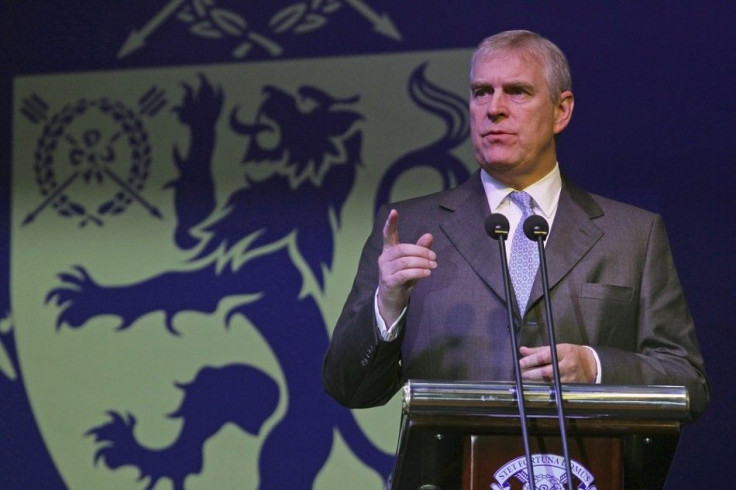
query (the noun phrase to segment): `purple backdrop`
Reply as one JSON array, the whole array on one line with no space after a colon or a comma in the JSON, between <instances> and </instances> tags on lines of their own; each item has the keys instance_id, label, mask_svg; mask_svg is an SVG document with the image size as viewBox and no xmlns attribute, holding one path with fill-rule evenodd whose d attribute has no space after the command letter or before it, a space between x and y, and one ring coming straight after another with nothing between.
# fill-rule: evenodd
<instances>
[{"instance_id":1,"label":"purple backdrop","mask_svg":"<svg viewBox=\"0 0 736 490\"><path fill-rule=\"evenodd\" d=\"M560 158L564 171L586 189L655 210L664 216L685 290L691 304L713 389L713 401L701 420L685 428L667 489L716 488L727 482L736 431L729 403L736 398L733 386L731 318L736 316L736 298L729 283L735 272L736 233L730 230L732 185L736 180L736 97L732 94L736 79L736 9L727 2L497 2L474 0L455 2L433 0L408 2L366 1L375 11L387 11L401 28L402 42L398 43L386 36L363 36L351 25L365 21L349 9L342 9L333 29L315 31L309 44L296 37L280 39L287 57L299 58L469 47L490 33L513 28L533 29L557 42L570 58L577 104L572 124L561 141ZM20 75L235 62L229 50L212 49L210 44L194 42L183 47L175 32L150 34L158 37L156 50L141 50L117 60L116 54L133 26L142 25L162 9L162 2L44 1L3 1L0 8L0 229L0 280L5 286L0 294L0 310L9 311L9 216L12 98L12 77ZM63 488L36 427L24 393L22 376L9 380L0 372L0 488ZM256 23L267 23L262 2L219 2L234 7ZM13 335L5 333L0 340L12 359L15 353ZM271 59L266 49L252 51L249 60Z\"/></svg>"}]
</instances>

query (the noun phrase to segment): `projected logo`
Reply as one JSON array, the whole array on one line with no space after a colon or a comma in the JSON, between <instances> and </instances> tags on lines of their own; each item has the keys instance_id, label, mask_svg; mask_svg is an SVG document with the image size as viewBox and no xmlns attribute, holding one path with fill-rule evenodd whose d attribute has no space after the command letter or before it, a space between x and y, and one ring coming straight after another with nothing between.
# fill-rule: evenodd
<instances>
[{"instance_id":1,"label":"projected logo","mask_svg":"<svg viewBox=\"0 0 736 490\"><path fill-rule=\"evenodd\" d=\"M169 72L153 83L133 74L126 79L137 97L110 96L110 83L64 81L81 94L68 103L52 102L40 83L20 97L20 141L16 163L14 213L13 303L27 392L49 450L69 487L109 485L104 469L112 470L118 486L134 485L136 478L151 489L167 481L176 489L196 488L217 472L213 465L231 455L244 461L241 475L229 475L230 481L256 481L259 488L313 488L334 450L337 434L358 461L386 482L393 467L393 455L366 436L352 412L339 406L322 392L321 363L330 336L323 310L327 283L334 264L337 235L344 223L347 203L358 191L360 171L368 172L366 140L373 130L371 153L386 146L376 131L385 129L363 99L385 97L385 86L371 94L362 86L349 93L317 83L255 83L245 74L226 68L202 70L199 74ZM440 190L468 178L468 170L452 152L468 139L464 99L428 80L426 63L418 63L397 91L410 107L430 116L427 127L443 129L421 142L415 136L380 169L362 208L366 210L358 245L368 232L373 207L389 201L405 175L420 170L438 178ZM277 71L266 79L290 79ZM91 466L85 474L79 454Z\"/></svg>"},{"instance_id":2,"label":"projected logo","mask_svg":"<svg viewBox=\"0 0 736 490\"><path fill-rule=\"evenodd\" d=\"M280 470L280 460L299 461L300 481L312 481L328 457L335 427L349 440L363 435L349 412L339 409L321 393L320 356L304 354L326 349L327 331L314 298L300 296L304 281L291 256L302 258L321 287L324 268L330 268L332 256L331 214L338 219L343 205L352 188L361 150L360 114L350 108L358 97L340 100L314 86L300 86L299 93L314 105L308 113L300 109L294 96L274 86L263 87L264 98L253 121L243 121L235 108L228 115L230 129L249 138L241 164L260 168L247 176L242 187L232 193L223 209L215 210L216 196L210 157L215 151L215 127L223 111L224 94L202 76L198 86L185 84L185 97L175 109L179 122L191 131L188 152L176 148L174 161L179 175L165 186L172 190L176 222L174 242L182 250L194 250L190 270L169 271L130 285L104 285L96 281L82 264L60 275L62 284L48 292L47 300L61 306L57 327L83 328L94 317L111 314L121 319L118 330L130 329L144 316L157 311L165 313L165 327L171 335L180 335L175 320L184 310L212 314L225 297L248 296L225 312L226 327L235 315L243 315L256 327L278 358L287 388L288 411L270 433L261 452L261 482L264 488L285 488L295 480L293 473ZM179 438L167 448L148 449L134 437L136 419L110 410L110 421L88 431L102 445L95 455L113 469L126 465L137 467L151 488L162 478L168 478L180 489L188 475L201 472L203 443L228 423L254 435L275 411L279 397L278 384L262 371L245 366L231 365L219 368L203 368L191 382L179 385L184 392L183 402L171 416L183 419ZM361 446L369 449L361 456L386 478L390 470L390 456L378 452L365 438ZM310 430L304 432L305 414L316 411L321 416L310 420ZM261 134L275 137L262 144ZM92 176L108 175L102 170Z\"/></svg>"}]
</instances>

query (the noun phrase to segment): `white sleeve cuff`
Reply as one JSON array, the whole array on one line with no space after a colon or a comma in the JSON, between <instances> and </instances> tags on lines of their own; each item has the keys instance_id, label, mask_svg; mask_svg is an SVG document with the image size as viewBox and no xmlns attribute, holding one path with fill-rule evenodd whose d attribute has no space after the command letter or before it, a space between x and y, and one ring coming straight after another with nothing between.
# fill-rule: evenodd
<instances>
[{"instance_id":1,"label":"white sleeve cuff","mask_svg":"<svg viewBox=\"0 0 736 490\"><path fill-rule=\"evenodd\" d=\"M588 349L593 355L596 363L596 371L595 384L601 384L602 372L600 360L600 359L596 351L591 347L587 346L582 346Z\"/></svg>"},{"instance_id":2,"label":"white sleeve cuff","mask_svg":"<svg viewBox=\"0 0 736 490\"><path fill-rule=\"evenodd\" d=\"M387 327L385 322L379 312L377 300L378 289L374 296L374 312L377 326L382 340L387 342L395 340L398 335L400 329L397 326L402 319L407 309L405 306L396 321L389 327Z\"/></svg>"}]
</instances>

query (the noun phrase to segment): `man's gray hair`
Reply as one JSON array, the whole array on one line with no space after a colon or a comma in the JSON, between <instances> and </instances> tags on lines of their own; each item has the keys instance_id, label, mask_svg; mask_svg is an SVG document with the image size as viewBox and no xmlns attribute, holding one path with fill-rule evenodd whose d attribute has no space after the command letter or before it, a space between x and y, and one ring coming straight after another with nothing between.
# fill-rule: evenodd
<instances>
[{"instance_id":1,"label":"man's gray hair","mask_svg":"<svg viewBox=\"0 0 736 490\"><path fill-rule=\"evenodd\" d=\"M480 58L502 52L515 52L533 56L541 62L545 69L545 77L552 101L556 101L561 93L572 88L572 83L569 65L565 56L558 46L547 39L533 32L525 30L513 30L499 33L484 39L477 47L472 57L471 64L471 77L476 63Z\"/></svg>"}]
</instances>

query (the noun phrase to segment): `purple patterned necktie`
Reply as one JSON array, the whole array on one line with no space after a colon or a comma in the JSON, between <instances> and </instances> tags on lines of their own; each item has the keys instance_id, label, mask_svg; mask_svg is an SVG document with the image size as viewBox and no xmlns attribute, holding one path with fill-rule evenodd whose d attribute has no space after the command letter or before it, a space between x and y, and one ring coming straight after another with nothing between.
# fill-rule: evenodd
<instances>
[{"instance_id":1,"label":"purple patterned necktie","mask_svg":"<svg viewBox=\"0 0 736 490\"><path fill-rule=\"evenodd\" d=\"M537 248L537 244L526 237L523 228L524 221L533 214L533 198L524 191L514 191L509 196L512 202L522 210L522 215L514 234L511 247L509 270L520 313L523 317L528 302L531 290L539 265L539 258Z\"/></svg>"}]
</instances>

